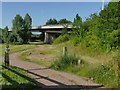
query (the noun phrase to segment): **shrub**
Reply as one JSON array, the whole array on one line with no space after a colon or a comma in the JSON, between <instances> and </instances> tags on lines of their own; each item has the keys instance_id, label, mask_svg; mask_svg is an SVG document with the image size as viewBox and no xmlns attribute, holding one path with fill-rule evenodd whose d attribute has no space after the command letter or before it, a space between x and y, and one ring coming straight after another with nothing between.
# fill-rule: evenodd
<instances>
[{"instance_id":1,"label":"shrub","mask_svg":"<svg viewBox=\"0 0 120 90\"><path fill-rule=\"evenodd\" d=\"M93 80L106 86L107 87L108 87L112 88L110 87L114 88L118 88L118 70L116 70L118 66L117 65L117 61L110 61L112 62L107 63L109 64L101 65L97 68L92 71L91 72L91 76L93 79Z\"/></svg>"},{"instance_id":2,"label":"shrub","mask_svg":"<svg viewBox=\"0 0 120 90\"><path fill-rule=\"evenodd\" d=\"M69 66L73 65L77 65L79 58L80 57L78 57L74 54L68 54L64 55L60 55L52 65L51 67L57 70L61 70L67 68Z\"/></svg>"},{"instance_id":3,"label":"shrub","mask_svg":"<svg viewBox=\"0 0 120 90\"><path fill-rule=\"evenodd\" d=\"M67 34L63 34L65 35L60 35L54 42L54 44L56 44L68 41L70 36Z\"/></svg>"},{"instance_id":4,"label":"shrub","mask_svg":"<svg viewBox=\"0 0 120 90\"><path fill-rule=\"evenodd\" d=\"M70 41L72 44L76 45L80 43L81 42L81 38L76 36L74 37L72 37Z\"/></svg>"},{"instance_id":5,"label":"shrub","mask_svg":"<svg viewBox=\"0 0 120 90\"><path fill-rule=\"evenodd\" d=\"M10 36L10 40L9 38L10 42L14 42L12 43L17 42L17 35L11 34Z\"/></svg>"}]
</instances>

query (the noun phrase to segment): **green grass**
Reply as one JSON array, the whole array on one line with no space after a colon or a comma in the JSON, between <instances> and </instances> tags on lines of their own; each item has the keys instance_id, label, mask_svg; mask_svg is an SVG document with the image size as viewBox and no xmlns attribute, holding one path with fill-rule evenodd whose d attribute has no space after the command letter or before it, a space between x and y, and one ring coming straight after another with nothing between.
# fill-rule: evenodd
<instances>
[{"instance_id":1,"label":"green grass","mask_svg":"<svg viewBox=\"0 0 120 90\"><path fill-rule=\"evenodd\" d=\"M77 65L79 63L77 63L79 59L80 58L72 54L68 54L68 53L65 55L61 54L51 66L53 68L57 70L64 70L62 69L66 68L70 66Z\"/></svg>"},{"instance_id":2,"label":"green grass","mask_svg":"<svg viewBox=\"0 0 120 90\"><path fill-rule=\"evenodd\" d=\"M54 62L54 59L59 53L60 52L55 49L53 49L55 48L50 45L44 45L44 47L40 48L38 48L30 50L27 51L22 53L19 57L22 61L23 60L35 63L41 65L43 65L47 67L50 67L53 62Z\"/></svg>"},{"instance_id":3,"label":"green grass","mask_svg":"<svg viewBox=\"0 0 120 90\"><path fill-rule=\"evenodd\" d=\"M113 70L112 70L110 66L106 65L98 65L100 66L95 65L97 66L86 64L79 66L70 66L66 68L63 69L63 71L73 73L79 76L87 77L88 78L95 82L103 85L108 88L118 88L118 72L116 72Z\"/></svg>"},{"instance_id":4,"label":"green grass","mask_svg":"<svg viewBox=\"0 0 120 90\"><path fill-rule=\"evenodd\" d=\"M91 72L90 76L92 77L95 82L100 83L106 86L106 87L113 88L118 88L118 72L117 72L113 70L112 69L111 65L108 65L104 64L106 65L101 65L96 69L92 71Z\"/></svg>"},{"instance_id":5,"label":"green grass","mask_svg":"<svg viewBox=\"0 0 120 90\"><path fill-rule=\"evenodd\" d=\"M103 64L107 62L109 62L109 60L111 60L114 56L118 55L118 51L113 51L105 53L101 52L96 50L97 51L92 51L91 49L83 47L80 45L79 44L75 46L70 42L68 40L68 42L60 44L54 45L53 46L54 48L60 51L62 51L63 47L66 46L67 47L69 52L71 53L75 53L78 57L79 56L87 62L94 63L96 64L97 63Z\"/></svg>"},{"instance_id":6,"label":"green grass","mask_svg":"<svg viewBox=\"0 0 120 90\"><path fill-rule=\"evenodd\" d=\"M118 60L113 60L110 62L103 65L96 64L95 66L95 64L91 64L87 63L84 61L83 61L84 63L79 64L81 65L73 64L70 63L74 61L72 60L77 60L79 59L73 56L60 56L53 64L51 67L56 70L58 70L68 72L73 73L80 76L86 77L92 80L97 83L101 84L108 88L118 88Z\"/></svg>"},{"instance_id":7,"label":"green grass","mask_svg":"<svg viewBox=\"0 0 120 90\"><path fill-rule=\"evenodd\" d=\"M38 42L29 42L30 45L43 45L45 43L41 41L36 41Z\"/></svg>"},{"instance_id":8,"label":"green grass","mask_svg":"<svg viewBox=\"0 0 120 90\"><path fill-rule=\"evenodd\" d=\"M20 89L18 90L25 89L36 89L34 88L38 89L36 88L42 88L38 86L36 82L37 81L35 81L29 77L26 73L18 68L10 66L10 68L7 68L3 66L0 67L2 67L2 71L0 73L2 73L2 77L1 75L0 78L1 80L0 85L2 85L2 88L5 89L13 89L11 90L18 89L16 90Z\"/></svg>"},{"instance_id":9,"label":"green grass","mask_svg":"<svg viewBox=\"0 0 120 90\"><path fill-rule=\"evenodd\" d=\"M78 45L79 46L74 46L68 42L66 43L64 43L56 45L43 45L46 47L43 50L39 49L28 50L28 51L22 53L22 55L20 57L21 59L32 62L49 67L51 66L51 64L53 65L54 69L63 71L73 73L80 76L86 77L92 80L97 83L99 83L105 85L105 87L115 88L118 87L117 82L116 82L118 79L118 72L117 67L118 69L117 61L115 64L113 63L110 66L109 62L113 61L114 62L115 61L118 54L117 55L117 51L114 52L114 51L107 53L103 53L103 54L96 51L94 56L92 51L89 55L89 49L88 51L83 48L83 49ZM62 51L64 46L67 46L68 50L68 52L73 53L75 53L75 55L80 57L84 62L82 65L68 65L72 62L66 62L66 60L68 60L63 57L61 57L61 60L57 58L57 61L54 62L54 60L50 61L42 60L41 61L39 55L40 53L47 56L50 55L56 56L60 55ZM39 58L31 57L33 58L27 58L31 55L28 54L31 53L37 55L38 55ZM68 59L71 61L76 57L69 55ZM102 68L102 66L103 64L105 68ZM107 65L111 68L107 69L108 68ZM71 59L71 60L69 59L70 57ZM110 82L114 81L113 82L113 83ZM77 59L79 59L78 57ZM104 70L105 69L107 70Z\"/></svg>"},{"instance_id":10,"label":"green grass","mask_svg":"<svg viewBox=\"0 0 120 90\"><path fill-rule=\"evenodd\" d=\"M20 59L26 61L35 63L41 65L48 67L52 66L51 65L51 62L49 61L44 60L40 60L40 58L36 59L31 59L27 58L29 55L29 53L25 52L23 53L19 56Z\"/></svg>"},{"instance_id":11,"label":"green grass","mask_svg":"<svg viewBox=\"0 0 120 90\"><path fill-rule=\"evenodd\" d=\"M16 52L24 51L30 49L36 48L37 46L36 45L23 44L23 45L10 45L10 53L15 53ZM5 46L6 46L5 44L0 44L0 47L2 47L0 48L1 50L0 50L0 55L4 55L4 52L5 52ZM2 49L1 48L2 48Z\"/></svg>"}]
</instances>

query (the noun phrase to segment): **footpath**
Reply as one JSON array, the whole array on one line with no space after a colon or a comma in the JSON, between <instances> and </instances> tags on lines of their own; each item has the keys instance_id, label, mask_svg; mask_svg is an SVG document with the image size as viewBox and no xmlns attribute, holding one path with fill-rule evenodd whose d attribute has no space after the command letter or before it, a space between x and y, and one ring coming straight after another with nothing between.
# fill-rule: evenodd
<instances>
[{"instance_id":1,"label":"footpath","mask_svg":"<svg viewBox=\"0 0 120 90\"><path fill-rule=\"evenodd\" d=\"M91 81L82 77L78 76L68 73L67 73L53 70L49 68L47 68L45 67L34 63L21 60L18 58L21 53L14 53L10 55L10 63L11 65L21 69L25 71L31 78L38 82L38 85L42 87L43 88L72 88L87 89L97 89L102 88L102 86L98 84L94 83Z\"/></svg>"}]
</instances>

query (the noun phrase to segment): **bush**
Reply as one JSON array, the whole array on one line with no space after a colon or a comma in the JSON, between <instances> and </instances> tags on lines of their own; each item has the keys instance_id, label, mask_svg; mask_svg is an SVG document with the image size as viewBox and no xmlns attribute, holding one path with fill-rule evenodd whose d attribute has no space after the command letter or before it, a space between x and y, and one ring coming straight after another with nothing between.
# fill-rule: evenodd
<instances>
[{"instance_id":1,"label":"bush","mask_svg":"<svg viewBox=\"0 0 120 90\"><path fill-rule=\"evenodd\" d=\"M81 38L76 36L74 37L72 37L70 41L72 44L76 45L80 43L81 42Z\"/></svg>"},{"instance_id":2,"label":"bush","mask_svg":"<svg viewBox=\"0 0 120 90\"><path fill-rule=\"evenodd\" d=\"M11 34L9 38L10 42L14 42L12 43L17 42L17 35Z\"/></svg>"},{"instance_id":3,"label":"bush","mask_svg":"<svg viewBox=\"0 0 120 90\"><path fill-rule=\"evenodd\" d=\"M65 35L60 35L54 42L54 44L56 44L68 41L70 37L68 34L63 34Z\"/></svg>"},{"instance_id":4,"label":"bush","mask_svg":"<svg viewBox=\"0 0 120 90\"><path fill-rule=\"evenodd\" d=\"M79 57L75 56L77 55L71 54L68 54L64 55L60 55L54 63L53 63L51 67L57 70L61 70L67 68L69 66L73 65L77 65L78 63Z\"/></svg>"},{"instance_id":5,"label":"bush","mask_svg":"<svg viewBox=\"0 0 120 90\"><path fill-rule=\"evenodd\" d=\"M117 61L113 61L109 62L109 63L104 65L100 65L99 67L95 69L91 72L91 76L95 82L96 81L98 83L100 83L106 86L107 87L112 88L110 87L114 88L118 88L118 70L116 70L118 66L117 65Z\"/></svg>"}]
</instances>

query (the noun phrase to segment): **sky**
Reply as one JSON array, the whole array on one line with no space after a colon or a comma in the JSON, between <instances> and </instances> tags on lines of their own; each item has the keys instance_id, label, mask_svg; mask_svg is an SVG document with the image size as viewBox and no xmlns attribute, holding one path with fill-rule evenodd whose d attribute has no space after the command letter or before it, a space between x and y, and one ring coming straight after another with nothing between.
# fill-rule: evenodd
<instances>
[{"instance_id":1,"label":"sky","mask_svg":"<svg viewBox=\"0 0 120 90\"><path fill-rule=\"evenodd\" d=\"M20 14L24 19L25 14L28 13L32 18L32 26L37 26L44 25L47 20L51 18L54 18L58 20L65 18L69 20L73 21L77 13L82 17L82 18L84 22L85 18L90 17L88 16L92 13L99 13L102 7L102 2L2 2L2 28L5 28L3 27L8 26L9 28L9 30L12 26L12 21L16 15L16 14ZM109 3L107 2L105 2L105 5Z\"/></svg>"}]
</instances>

